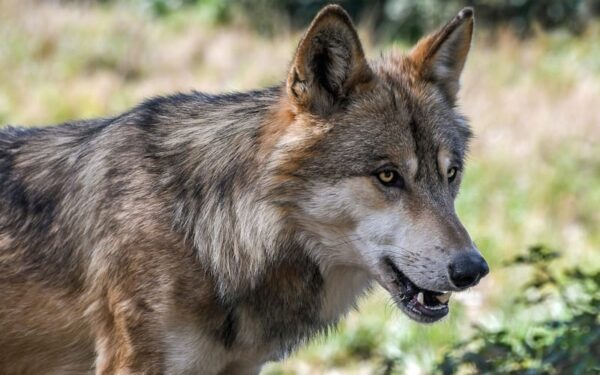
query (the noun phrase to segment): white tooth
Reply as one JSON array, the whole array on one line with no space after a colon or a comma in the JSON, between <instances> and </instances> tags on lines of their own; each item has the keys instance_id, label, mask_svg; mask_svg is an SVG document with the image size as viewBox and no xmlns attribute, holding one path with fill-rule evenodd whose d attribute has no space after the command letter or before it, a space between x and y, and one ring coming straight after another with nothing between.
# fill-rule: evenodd
<instances>
[{"instance_id":1,"label":"white tooth","mask_svg":"<svg viewBox=\"0 0 600 375\"><path fill-rule=\"evenodd\" d=\"M424 296L422 292L419 292L417 296L417 300L420 304L424 304Z\"/></svg>"},{"instance_id":2,"label":"white tooth","mask_svg":"<svg viewBox=\"0 0 600 375\"><path fill-rule=\"evenodd\" d=\"M453 292L446 292L446 293L439 295L436 296L436 298L439 302L444 304L448 302L452 293Z\"/></svg>"}]
</instances>

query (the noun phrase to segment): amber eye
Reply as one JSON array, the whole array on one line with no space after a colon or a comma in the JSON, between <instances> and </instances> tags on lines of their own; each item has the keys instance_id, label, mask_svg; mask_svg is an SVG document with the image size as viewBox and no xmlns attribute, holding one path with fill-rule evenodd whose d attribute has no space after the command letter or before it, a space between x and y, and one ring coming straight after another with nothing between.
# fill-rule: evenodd
<instances>
[{"instance_id":1,"label":"amber eye","mask_svg":"<svg viewBox=\"0 0 600 375\"><path fill-rule=\"evenodd\" d=\"M377 173L377 177L380 182L384 185L387 186L392 186L401 187L402 183L402 180L400 176L396 171L387 169L388 170L384 170Z\"/></svg>"},{"instance_id":2,"label":"amber eye","mask_svg":"<svg viewBox=\"0 0 600 375\"><path fill-rule=\"evenodd\" d=\"M448 169L447 174L448 182L451 183L454 181L458 173L458 169L456 167L452 167Z\"/></svg>"}]
</instances>

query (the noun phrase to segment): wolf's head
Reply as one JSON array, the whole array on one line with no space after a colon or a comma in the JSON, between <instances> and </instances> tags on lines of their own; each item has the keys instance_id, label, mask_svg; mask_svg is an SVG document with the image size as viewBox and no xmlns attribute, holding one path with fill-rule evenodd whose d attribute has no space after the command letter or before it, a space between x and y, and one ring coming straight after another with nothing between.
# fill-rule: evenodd
<instances>
[{"instance_id":1,"label":"wolf's head","mask_svg":"<svg viewBox=\"0 0 600 375\"><path fill-rule=\"evenodd\" d=\"M444 27L423 39L407 54L384 57L377 61L367 62L357 33L348 15L340 6L328 6L318 14L298 46L286 84L286 95L279 114L289 121L283 136L279 137L274 155L282 186L287 192L290 215L318 245L317 259L325 266L350 265L367 270L393 297L402 310L418 322L433 322L447 315L449 291L459 291L473 286L488 273L488 267L455 213L454 201L459 189L470 132L467 122L455 109L460 75L470 47L473 25L473 10L465 8Z\"/></svg>"}]
</instances>

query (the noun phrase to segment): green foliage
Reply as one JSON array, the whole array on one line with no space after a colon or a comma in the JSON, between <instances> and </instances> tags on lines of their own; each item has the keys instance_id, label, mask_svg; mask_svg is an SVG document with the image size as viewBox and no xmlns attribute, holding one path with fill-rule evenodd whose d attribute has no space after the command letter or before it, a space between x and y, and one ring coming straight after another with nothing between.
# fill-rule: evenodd
<instances>
[{"instance_id":1,"label":"green foliage","mask_svg":"<svg viewBox=\"0 0 600 375\"><path fill-rule=\"evenodd\" d=\"M367 18L379 36L415 40L431 29L454 16L459 9L465 6L472 6L476 8L479 20L488 27L507 25L519 35L526 36L536 24L544 29L565 28L574 32L580 32L584 29L589 17L600 12L600 1L596 0L376 0L342 0L335 2L343 5L355 19ZM281 24L289 23L296 27L305 27L320 8L332 2L327 0L142 0L156 16L165 16L176 10L193 6L203 10L207 17L216 22L224 22L230 19L231 14L237 12L247 19L258 30L265 33L274 33Z\"/></svg>"},{"instance_id":2,"label":"green foliage","mask_svg":"<svg viewBox=\"0 0 600 375\"><path fill-rule=\"evenodd\" d=\"M228 21L230 17L235 0L139 0L141 4L147 8L154 16L161 17L165 17L176 11L186 10L192 7L197 8L203 15L205 20L215 23L224 23Z\"/></svg>"},{"instance_id":3,"label":"green foliage","mask_svg":"<svg viewBox=\"0 0 600 375\"><path fill-rule=\"evenodd\" d=\"M513 266L518 265L526 265L533 268L533 277L523 286L522 295L514 301L522 308L533 312L541 306L555 310L564 310L561 318L546 317L534 322L524 334L514 332L510 326L494 330L478 327L473 337L467 341L456 344L444 357L438 367L437 372L442 374L473 373L542 374L586 374L600 371L600 270L584 271L580 266L558 271L551 265L551 261L558 257L558 253L543 246L535 246L530 249L528 254L518 256L509 263Z\"/></svg>"}]
</instances>

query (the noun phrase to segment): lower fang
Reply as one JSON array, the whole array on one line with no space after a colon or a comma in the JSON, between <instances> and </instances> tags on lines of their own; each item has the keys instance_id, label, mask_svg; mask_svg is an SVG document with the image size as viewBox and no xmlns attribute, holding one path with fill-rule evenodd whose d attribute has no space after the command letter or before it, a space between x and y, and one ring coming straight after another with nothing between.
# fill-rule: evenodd
<instances>
[{"instance_id":1,"label":"lower fang","mask_svg":"<svg viewBox=\"0 0 600 375\"><path fill-rule=\"evenodd\" d=\"M449 300L452 293L453 292L446 292L446 293L439 295L435 296L437 300L441 303L445 304L448 303Z\"/></svg>"},{"instance_id":2,"label":"lower fang","mask_svg":"<svg viewBox=\"0 0 600 375\"><path fill-rule=\"evenodd\" d=\"M419 292L417 296L417 300L420 304L424 304L424 296L423 292Z\"/></svg>"}]
</instances>

